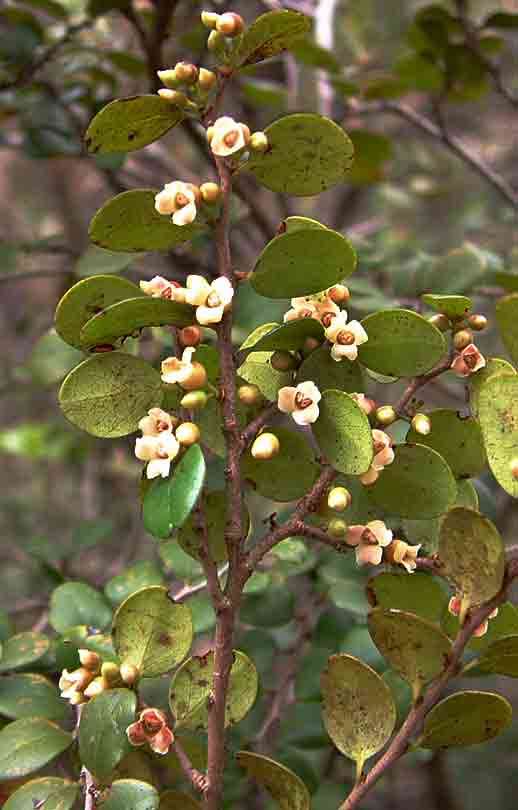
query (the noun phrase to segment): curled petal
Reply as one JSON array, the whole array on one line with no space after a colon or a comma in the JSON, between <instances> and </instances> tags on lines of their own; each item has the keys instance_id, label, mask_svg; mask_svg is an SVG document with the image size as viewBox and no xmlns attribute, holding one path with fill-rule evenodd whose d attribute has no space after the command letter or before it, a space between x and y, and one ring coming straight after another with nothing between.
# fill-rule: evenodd
<instances>
[{"instance_id":1,"label":"curled petal","mask_svg":"<svg viewBox=\"0 0 518 810\"><path fill-rule=\"evenodd\" d=\"M298 424L302 426L310 424L316 422L319 416L319 408L317 403L313 402L311 405L306 408L299 410L295 410L292 414L294 421Z\"/></svg>"},{"instance_id":2,"label":"curled petal","mask_svg":"<svg viewBox=\"0 0 518 810\"><path fill-rule=\"evenodd\" d=\"M284 413L292 413L296 408L295 400L297 393L297 388L290 386L285 386L278 390L278 409Z\"/></svg>"},{"instance_id":3,"label":"curled petal","mask_svg":"<svg viewBox=\"0 0 518 810\"><path fill-rule=\"evenodd\" d=\"M175 193L165 188L155 196L155 208L158 213L164 215L169 215L174 213L176 209Z\"/></svg>"},{"instance_id":4,"label":"curled petal","mask_svg":"<svg viewBox=\"0 0 518 810\"><path fill-rule=\"evenodd\" d=\"M146 471L146 477L150 480L159 477L167 478L169 474L171 463L170 459L153 459L147 464Z\"/></svg>"},{"instance_id":5,"label":"curled petal","mask_svg":"<svg viewBox=\"0 0 518 810\"><path fill-rule=\"evenodd\" d=\"M335 343L340 332L343 331L347 323L348 318L348 314L345 310L341 310L333 320L329 326L325 331L325 336L330 342Z\"/></svg>"},{"instance_id":6,"label":"curled petal","mask_svg":"<svg viewBox=\"0 0 518 810\"><path fill-rule=\"evenodd\" d=\"M154 435L147 435L136 439L135 446L135 456L142 461L150 461L157 457L158 449L158 436Z\"/></svg>"},{"instance_id":7,"label":"curled petal","mask_svg":"<svg viewBox=\"0 0 518 810\"><path fill-rule=\"evenodd\" d=\"M138 426L144 435L156 436L164 430L171 431L173 427L172 420L170 414L159 408L154 408L149 411L147 416L144 417L139 421Z\"/></svg>"},{"instance_id":8,"label":"curled petal","mask_svg":"<svg viewBox=\"0 0 518 810\"><path fill-rule=\"evenodd\" d=\"M204 305L211 291L211 286L204 277L196 275L188 275L186 282L187 291L185 296L186 302L194 306L199 306Z\"/></svg>"},{"instance_id":9,"label":"curled petal","mask_svg":"<svg viewBox=\"0 0 518 810\"><path fill-rule=\"evenodd\" d=\"M354 336L356 345L361 345L368 341L368 336L366 332L358 320L352 320L348 325L348 329Z\"/></svg>"},{"instance_id":10,"label":"curled petal","mask_svg":"<svg viewBox=\"0 0 518 810\"><path fill-rule=\"evenodd\" d=\"M147 742L147 738L142 722L138 721L129 726L126 730L126 733L129 741L132 746L142 746Z\"/></svg>"},{"instance_id":11,"label":"curled petal","mask_svg":"<svg viewBox=\"0 0 518 810\"><path fill-rule=\"evenodd\" d=\"M393 450L389 445L382 450L376 454L373 459L372 466L375 470L380 471L386 466L390 465L394 461L395 455Z\"/></svg>"},{"instance_id":12,"label":"curled petal","mask_svg":"<svg viewBox=\"0 0 518 810\"><path fill-rule=\"evenodd\" d=\"M224 307L222 303L220 306L210 307L202 305L197 307L196 312L196 320L201 325L207 325L221 322L224 312Z\"/></svg>"},{"instance_id":13,"label":"curled petal","mask_svg":"<svg viewBox=\"0 0 518 810\"><path fill-rule=\"evenodd\" d=\"M367 523L366 528L370 530L374 535L379 545L383 547L388 546L392 541L393 537L393 533L382 520L375 520Z\"/></svg>"},{"instance_id":14,"label":"curled petal","mask_svg":"<svg viewBox=\"0 0 518 810\"><path fill-rule=\"evenodd\" d=\"M477 638L484 636L487 632L488 628L488 620L485 620L482 624L473 631L473 635L476 639Z\"/></svg>"},{"instance_id":15,"label":"curled petal","mask_svg":"<svg viewBox=\"0 0 518 810\"><path fill-rule=\"evenodd\" d=\"M297 392L301 394L306 398L311 399L313 403L317 403L321 400L322 396L320 391L313 381L308 380L297 385Z\"/></svg>"},{"instance_id":16,"label":"curled petal","mask_svg":"<svg viewBox=\"0 0 518 810\"><path fill-rule=\"evenodd\" d=\"M348 527L346 539L346 544L354 547L357 546L361 543L361 538L363 533L365 529L365 525L352 525Z\"/></svg>"},{"instance_id":17,"label":"curled petal","mask_svg":"<svg viewBox=\"0 0 518 810\"><path fill-rule=\"evenodd\" d=\"M149 745L153 752L163 755L167 754L174 741L174 736L172 731L165 725L159 732L148 739Z\"/></svg>"},{"instance_id":18,"label":"curled petal","mask_svg":"<svg viewBox=\"0 0 518 810\"><path fill-rule=\"evenodd\" d=\"M372 466L371 466L367 472L360 475L360 480L363 485L368 486L376 482L379 476L379 471Z\"/></svg>"},{"instance_id":19,"label":"curled petal","mask_svg":"<svg viewBox=\"0 0 518 810\"><path fill-rule=\"evenodd\" d=\"M351 361L357 360L358 352L356 344L348 345L343 345L336 343L331 346L331 356L334 361L339 362L346 358Z\"/></svg>"},{"instance_id":20,"label":"curled petal","mask_svg":"<svg viewBox=\"0 0 518 810\"><path fill-rule=\"evenodd\" d=\"M383 550L381 546L360 544L356 549L356 561L359 566L367 564L378 565L382 562Z\"/></svg>"},{"instance_id":21,"label":"curled petal","mask_svg":"<svg viewBox=\"0 0 518 810\"><path fill-rule=\"evenodd\" d=\"M173 214L172 219L173 223L178 226L182 226L190 224L195 220L197 213L195 202L191 202L179 209Z\"/></svg>"},{"instance_id":22,"label":"curled petal","mask_svg":"<svg viewBox=\"0 0 518 810\"><path fill-rule=\"evenodd\" d=\"M211 287L217 294L224 307L231 303L234 295L234 290L232 284L227 278L222 276L216 279L212 282Z\"/></svg>"},{"instance_id":23,"label":"curled petal","mask_svg":"<svg viewBox=\"0 0 518 810\"><path fill-rule=\"evenodd\" d=\"M140 288L145 294L154 297L161 297L165 290L170 289L170 282L160 276L155 276L150 281L140 280Z\"/></svg>"},{"instance_id":24,"label":"curled petal","mask_svg":"<svg viewBox=\"0 0 518 810\"><path fill-rule=\"evenodd\" d=\"M147 734L155 734L162 729L162 728L167 722L167 718L164 712L153 707L143 709L139 716L139 720L144 724L144 728Z\"/></svg>"},{"instance_id":25,"label":"curled petal","mask_svg":"<svg viewBox=\"0 0 518 810\"><path fill-rule=\"evenodd\" d=\"M460 614L462 599L458 596L453 596L449 601L448 606L448 610L451 614L456 615Z\"/></svg>"}]
</instances>

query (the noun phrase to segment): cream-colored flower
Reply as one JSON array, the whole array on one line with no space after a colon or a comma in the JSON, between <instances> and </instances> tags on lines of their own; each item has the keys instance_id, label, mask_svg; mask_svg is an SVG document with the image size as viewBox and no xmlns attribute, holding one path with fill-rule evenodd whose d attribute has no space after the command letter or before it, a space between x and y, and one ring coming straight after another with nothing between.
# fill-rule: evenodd
<instances>
[{"instance_id":1,"label":"cream-colored flower","mask_svg":"<svg viewBox=\"0 0 518 810\"><path fill-rule=\"evenodd\" d=\"M250 138L250 131L248 127L228 116L224 116L217 119L214 123L207 131L207 136L213 154L219 157L227 157L243 149L248 145Z\"/></svg>"},{"instance_id":2,"label":"cream-colored flower","mask_svg":"<svg viewBox=\"0 0 518 810\"><path fill-rule=\"evenodd\" d=\"M144 417L139 421L138 426L143 435L158 436L164 431L171 432L177 421L168 413L159 408L153 408L148 411L148 415Z\"/></svg>"},{"instance_id":3,"label":"cream-colored flower","mask_svg":"<svg viewBox=\"0 0 518 810\"><path fill-rule=\"evenodd\" d=\"M310 296L296 297L291 299L292 308L285 313L284 318L284 322L310 317L322 322L325 327L330 325L333 319L340 311L338 306L325 294L321 294L316 296Z\"/></svg>"},{"instance_id":4,"label":"cream-colored flower","mask_svg":"<svg viewBox=\"0 0 518 810\"><path fill-rule=\"evenodd\" d=\"M171 463L179 453L180 447L179 443L173 434L169 432L163 432L157 436L151 436L147 435L136 439L135 450L135 454L138 459L147 462L146 475L149 480L160 476L164 478L169 475Z\"/></svg>"},{"instance_id":5,"label":"cream-colored flower","mask_svg":"<svg viewBox=\"0 0 518 810\"><path fill-rule=\"evenodd\" d=\"M319 413L318 403L322 396L316 385L311 381L306 381L298 384L296 387L287 386L282 388L278 391L278 407L281 412L290 414L296 423L300 425L305 425L313 423L318 419Z\"/></svg>"},{"instance_id":6,"label":"cream-colored flower","mask_svg":"<svg viewBox=\"0 0 518 810\"><path fill-rule=\"evenodd\" d=\"M155 276L150 281L140 280L140 289L147 295L153 297L160 297L171 298L171 283L166 279L160 276Z\"/></svg>"},{"instance_id":7,"label":"cream-colored flower","mask_svg":"<svg viewBox=\"0 0 518 810\"><path fill-rule=\"evenodd\" d=\"M378 478L380 473L383 469L394 461L395 455L392 446L392 438L386 433L378 429L373 429L372 434L374 454L372 463L368 471L360 476L360 482L366 486L373 484Z\"/></svg>"},{"instance_id":8,"label":"cream-colored flower","mask_svg":"<svg viewBox=\"0 0 518 810\"><path fill-rule=\"evenodd\" d=\"M417 569L416 561L421 545L412 546L401 540L395 540L391 545L391 562L402 565L408 573L412 573Z\"/></svg>"},{"instance_id":9,"label":"cream-colored flower","mask_svg":"<svg viewBox=\"0 0 518 810\"><path fill-rule=\"evenodd\" d=\"M367 334L357 319L347 323L348 317L346 310L341 310L325 330L325 336L332 344L331 355L334 360L338 362L346 358L351 361L355 360L358 355L358 346L364 343L368 340Z\"/></svg>"},{"instance_id":10,"label":"cream-colored flower","mask_svg":"<svg viewBox=\"0 0 518 810\"><path fill-rule=\"evenodd\" d=\"M475 345L471 343L458 353L452 363L451 368L458 376L466 377L474 373L486 365L486 361L484 357Z\"/></svg>"},{"instance_id":11,"label":"cream-colored flower","mask_svg":"<svg viewBox=\"0 0 518 810\"><path fill-rule=\"evenodd\" d=\"M195 220L197 213L197 198L199 195L199 190L192 184L181 181L173 181L173 182L165 184L164 189L155 196L155 207L158 213L165 215L172 215L172 220L175 225L180 226L190 224Z\"/></svg>"},{"instance_id":12,"label":"cream-colored flower","mask_svg":"<svg viewBox=\"0 0 518 810\"><path fill-rule=\"evenodd\" d=\"M169 357L162 361L161 366L161 378L164 383L171 384L181 384L189 379L193 372L193 367L192 358L195 352L195 348L191 347L184 348L181 360L175 357Z\"/></svg>"},{"instance_id":13,"label":"cream-colored flower","mask_svg":"<svg viewBox=\"0 0 518 810\"><path fill-rule=\"evenodd\" d=\"M346 539L346 543L351 546L355 547L356 561L359 566L367 564L378 565L381 563L383 555L383 548L389 546L393 538L393 534L391 530L387 528L384 522L380 520L375 520L363 525L355 525L349 526Z\"/></svg>"},{"instance_id":14,"label":"cream-colored flower","mask_svg":"<svg viewBox=\"0 0 518 810\"><path fill-rule=\"evenodd\" d=\"M187 288L185 298L186 302L196 307L196 320L202 325L217 323L221 321L225 310L231 303L234 294L234 290L229 280L222 276L209 283L204 277L196 275L189 275L186 282Z\"/></svg>"}]
</instances>

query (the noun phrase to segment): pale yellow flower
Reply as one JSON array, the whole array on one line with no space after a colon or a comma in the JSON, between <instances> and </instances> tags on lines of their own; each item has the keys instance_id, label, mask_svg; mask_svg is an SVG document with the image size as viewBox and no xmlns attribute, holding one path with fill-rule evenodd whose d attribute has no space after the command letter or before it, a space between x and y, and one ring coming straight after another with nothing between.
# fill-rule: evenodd
<instances>
[{"instance_id":1,"label":"pale yellow flower","mask_svg":"<svg viewBox=\"0 0 518 810\"><path fill-rule=\"evenodd\" d=\"M322 395L313 381L306 381L298 384L296 387L288 386L281 388L278 392L278 407L281 412L290 414L296 423L300 425L307 425L313 423L318 419L319 413L318 403Z\"/></svg>"},{"instance_id":2,"label":"pale yellow flower","mask_svg":"<svg viewBox=\"0 0 518 810\"><path fill-rule=\"evenodd\" d=\"M135 450L135 454L138 459L147 462L146 475L149 480L160 476L164 478L169 475L171 463L179 453L180 447L179 443L173 434L168 432L164 432L156 436L151 436L147 435L136 439Z\"/></svg>"},{"instance_id":3,"label":"pale yellow flower","mask_svg":"<svg viewBox=\"0 0 518 810\"><path fill-rule=\"evenodd\" d=\"M192 184L181 181L173 181L173 182L165 184L164 189L155 196L155 207L158 213L165 215L172 215L172 220L175 225L182 226L190 224L195 220L197 213L197 198L199 195L199 190Z\"/></svg>"},{"instance_id":4,"label":"pale yellow flower","mask_svg":"<svg viewBox=\"0 0 518 810\"><path fill-rule=\"evenodd\" d=\"M159 408L154 408L148 411L148 415L144 417L139 421L138 426L143 435L147 435L156 436L165 431L171 432L174 426L173 419L170 414Z\"/></svg>"},{"instance_id":5,"label":"pale yellow flower","mask_svg":"<svg viewBox=\"0 0 518 810\"><path fill-rule=\"evenodd\" d=\"M291 299L291 304L292 308L285 313L284 318L284 322L310 317L323 323L324 326L328 326L336 315L340 312L339 307L332 301L330 297L324 294L316 296L310 296L296 297Z\"/></svg>"},{"instance_id":6,"label":"pale yellow flower","mask_svg":"<svg viewBox=\"0 0 518 810\"><path fill-rule=\"evenodd\" d=\"M195 348L191 347L184 348L181 360L175 357L169 357L162 361L161 366L161 378L164 383L171 384L181 384L186 381L191 377L193 370L192 358L195 352Z\"/></svg>"},{"instance_id":7,"label":"pale yellow flower","mask_svg":"<svg viewBox=\"0 0 518 810\"><path fill-rule=\"evenodd\" d=\"M209 283L204 277L190 274L187 278L185 299L187 303L196 306L196 320L202 325L207 325L221 322L225 310L231 303L234 294L234 290L229 280L222 276Z\"/></svg>"},{"instance_id":8,"label":"pale yellow flower","mask_svg":"<svg viewBox=\"0 0 518 810\"><path fill-rule=\"evenodd\" d=\"M227 157L243 149L248 145L250 138L250 131L248 127L228 116L224 116L217 119L211 127L207 130L207 135L213 154L219 157Z\"/></svg>"},{"instance_id":9,"label":"pale yellow flower","mask_svg":"<svg viewBox=\"0 0 518 810\"><path fill-rule=\"evenodd\" d=\"M346 310L342 310L333 319L325 331L326 338L333 344L331 350L331 355L334 360L338 362L346 358L351 361L355 360L358 355L358 346L364 344L368 339L367 334L359 321L355 320L347 323L348 317Z\"/></svg>"},{"instance_id":10,"label":"pale yellow flower","mask_svg":"<svg viewBox=\"0 0 518 810\"><path fill-rule=\"evenodd\" d=\"M395 455L392 446L392 438L386 433L378 429L373 429L372 432L374 455L372 463L368 471L360 476L360 481L366 486L375 482L378 478L380 473L383 469L394 461Z\"/></svg>"},{"instance_id":11,"label":"pale yellow flower","mask_svg":"<svg viewBox=\"0 0 518 810\"><path fill-rule=\"evenodd\" d=\"M349 545L355 547L356 561L359 566L367 564L378 565L381 563L383 555L383 548L387 547L392 542L393 534L381 520L375 520L363 525L355 525L349 526L347 533L346 542Z\"/></svg>"}]
</instances>

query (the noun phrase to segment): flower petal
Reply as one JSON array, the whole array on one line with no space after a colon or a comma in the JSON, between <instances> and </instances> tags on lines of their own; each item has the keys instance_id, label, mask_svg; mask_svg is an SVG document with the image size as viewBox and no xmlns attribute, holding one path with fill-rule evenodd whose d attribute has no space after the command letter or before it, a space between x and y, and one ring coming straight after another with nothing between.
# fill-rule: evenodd
<instances>
[{"instance_id":1,"label":"flower petal","mask_svg":"<svg viewBox=\"0 0 518 810\"><path fill-rule=\"evenodd\" d=\"M279 410L284 413L292 413L296 408L295 400L297 393L297 388L290 386L285 386L278 390L278 400L277 405Z\"/></svg>"}]
</instances>

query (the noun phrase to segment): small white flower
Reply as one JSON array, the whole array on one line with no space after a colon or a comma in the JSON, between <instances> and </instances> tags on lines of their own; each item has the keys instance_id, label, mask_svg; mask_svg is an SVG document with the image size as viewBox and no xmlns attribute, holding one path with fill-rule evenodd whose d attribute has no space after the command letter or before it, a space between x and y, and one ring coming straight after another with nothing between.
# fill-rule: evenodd
<instances>
[{"instance_id":1,"label":"small white flower","mask_svg":"<svg viewBox=\"0 0 518 810\"><path fill-rule=\"evenodd\" d=\"M143 435L158 436L164 431L171 432L173 428L173 420L170 414L159 408L154 408L148 411L148 415L144 417L139 421L138 426Z\"/></svg>"},{"instance_id":2,"label":"small white flower","mask_svg":"<svg viewBox=\"0 0 518 810\"><path fill-rule=\"evenodd\" d=\"M355 547L356 561L359 566L366 564L378 565L381 563L383 555L383 548L389 546L392 541L393 535L392 531L388 529L383 521L379 520L375 520L363 525L353 525L349 527L346 540L347 545Z\"/></svg>"},{"instance_id":3,"label":"small white flower","mask_svg":"<svg viewBox=\"0 0 518 810\"><path fill-rule=\"evenodd\" d=\"M360 476L360 482L366 486L373 484L378 478L380 473L383 469L394 461L395 455L392 446L392 438L386 433L378 429L373 429L372 434L374 454L371 466L368 471Z\"/></svg>"},{"instance_id":4,"label":"small white flower","mask_svg":"<svg viewBox=\"0 0 518 810\"><path fill-rule=\"evenodd\" d=\"M413 573L416 569L417 565L416 561L421 544L413 546L401 540L394 540L392 555L394 563L402 565L408 573Z\"/></svg>"},{"instance_id":5,"label":"small white flower","mask_svg":"<svg viewBox=\"0 0 518 810\"><path fill-rule=\"evenodd\" d=\"M338 306L326 294L322 294L315 296L296 297L291 299L292 308L285 313L284 318L284 322L306 318L312 318L322 322L324 326L329 326L333 319L340 311Z\"/></svg>"},{"instance_id":6,"label":"small white flower","mask_svg":"<svg viewBox=\"0 0 518 810\"><path fill-rule=\"evenodd\" d=\"M318 419L319 413L318 403L322 396L316 385L311 381L306 381L298 384L296 387L287 386L282 388L278 391L278 407L281 412L290 414L296 423L300 425L305 425L313 423Z\"/></svg>"},{"instance_id":7,"label":"small white flower","mask_svg":"<svg viewBox=\"0 0 518 810\"><path fill-rule=\"evenodd\" d=\"M185 299L187 303L197 307L196 312L196 320L202 325L217 323L221 321L226 307L230 305L234 294L234 290L229 280L222 276L209 283L204 277L196 275L187 276Z\"/></svg>"},{"instance_id":8,"label":"small white flower","mask_svg":"<svg viewBox=\"0 0 518 810\"><path fill-rule=\"evenodd\" d=\"M148 462L146 470L146 475L149 480L160 476L164 478L169 475L171 463L178 454L180 446L177 440L173 434L168 432L164 432L157 436L151 436L147 435L136 439L135 450L136 457L143 461Z\"/></svg>"},{"instance_id":9,"label":"small white flower","mask_svg":"<svg viewBox=\"0 0 518 810\"><path fill-rule=\"evenodd\" d=\"M195 220L197 213L197 198L199 193L197 188L191 184L180 181L173 181L173 182L165 184L164 189L155 196L155 208L160 214L167 215L172 215L172 220L175 225L180 226L190 224Z\"/></svg>"},{"instance_id":10,"label":"small white flower","mask_svg":"<svg viewBox=\"0 0 518 810\"><path fill-rule=\"evenodd\" d=\"M168 280L160 276L155 276L150 281L140 280L140 289L147 295L153 297L165 297L170 298L171 283Z\"/></svg>"},{"instance_id":11,"label":"small white flower","mask_svg":"<svg viewBox=\"0 0 518 810\"><path fill-rule=\"evenodd\" d=\"M161 364L161 378L164 383L173 384L178 383L180 385L191 377L193 370L192 358L195 352L195 348L191 347L184 348L181 360L175 357L166 358Z\"/></svg>"},{"instance_id":12,"label":"small white flower","mask_svg":"<svg viewBox=\"0 0 518 810\"><path fill-rule=\"evenodd\" d=\"M219 157L227 157L245 148L249 142L250 138L250 129L245 125L235 121L232 117L224 116L217 119L211 127L207 130L207 135L213 154Z\"/></svg>"},{"instance_id":13,"label":"small white flower","mask_svg":"<svg viewBox=\"0 0 518 810\"><path fill-rule=\"evenodd\" d=\"M358 353L358 346L364 343L368 340L367 334L357 319L347 323L348 317L346 310L341 310L326 329L325 334L326 338L333 344L331 351L331 355L334 360L338 362L346 358L351 361L356 360Z\"/></svg>"}]
</instances>

